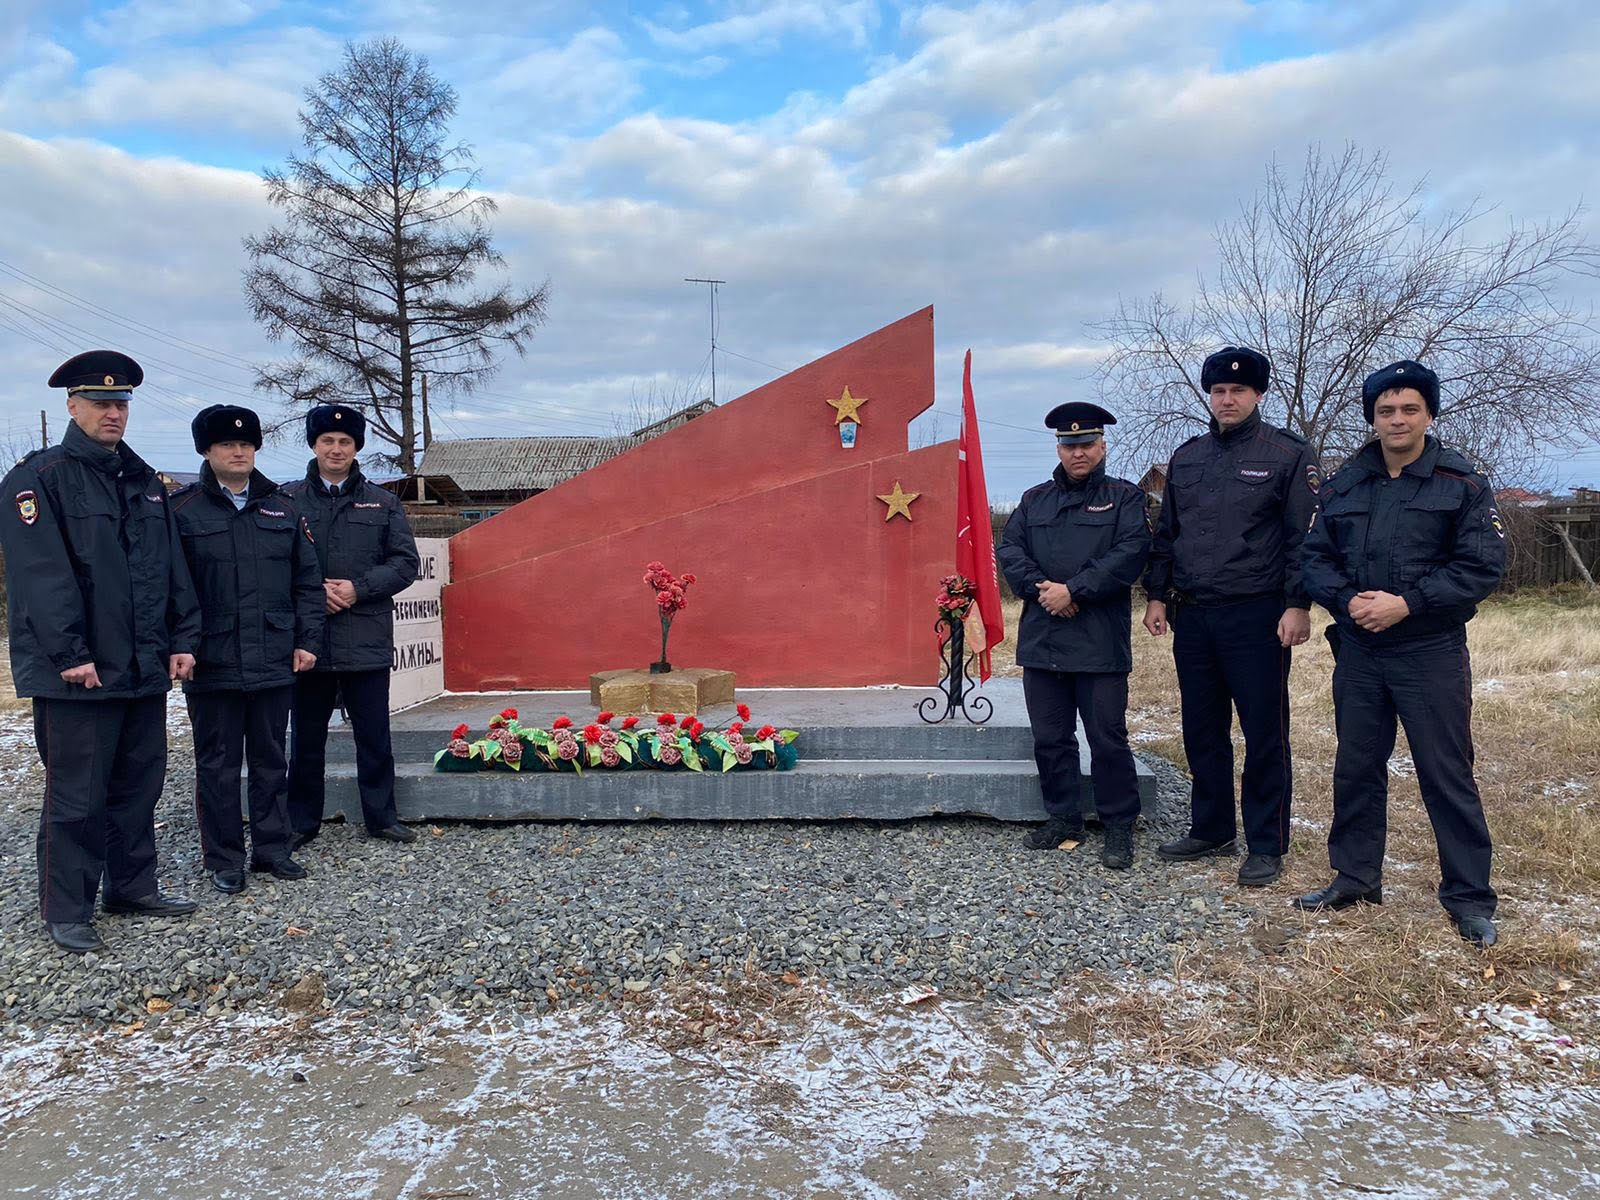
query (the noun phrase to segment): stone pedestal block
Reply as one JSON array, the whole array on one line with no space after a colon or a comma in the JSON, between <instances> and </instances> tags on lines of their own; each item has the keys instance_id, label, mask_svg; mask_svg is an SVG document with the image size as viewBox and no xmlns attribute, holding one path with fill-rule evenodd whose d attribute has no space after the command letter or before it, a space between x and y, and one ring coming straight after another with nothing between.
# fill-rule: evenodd
<instances>
[{"instance_id":1,"label":"stone pedestal block","mask_svg":"<svg viewBox=\"0 0 1600 1200\"><path fill-rule=\"evenodd\" d=\"M734 703L735 675L730 671L705 668L681 668L662 674L652 674L645 670L614 670L595 673L590 677L590 702L598 708L619 714L671 712L675 714L693 714L708 706Z\"/></svg>"}]
</instances>

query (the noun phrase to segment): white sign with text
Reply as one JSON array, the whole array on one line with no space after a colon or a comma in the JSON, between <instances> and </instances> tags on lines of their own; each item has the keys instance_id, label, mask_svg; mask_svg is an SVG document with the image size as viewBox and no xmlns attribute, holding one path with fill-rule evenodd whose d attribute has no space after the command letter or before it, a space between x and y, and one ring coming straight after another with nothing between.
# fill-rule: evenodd
<instances>
[{"instance_id":1,"label":"white sign with text","mask_svg":"<svg viewBox=\"0 0 1600 1200\"><path fill-rule=\"evenodd\" d=\"M420 703L444 693L443 664L442 590L449 581L449 541L442 538L418 538L417 545L421 561L417 581L394 597L394 645L390 694L391 712Z\"/></svg>"}]
</instances>

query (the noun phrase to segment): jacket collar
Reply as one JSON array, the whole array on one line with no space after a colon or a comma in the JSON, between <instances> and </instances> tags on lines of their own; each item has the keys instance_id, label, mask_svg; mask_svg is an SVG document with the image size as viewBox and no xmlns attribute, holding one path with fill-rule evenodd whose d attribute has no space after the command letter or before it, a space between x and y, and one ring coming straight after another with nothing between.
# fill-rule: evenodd
<instances>
[{"instance_id":1,"label":"jacket collar","mask_svg":"<svg viewBox=\"0 0 1600 1200\"><path fill-rule=\"evenodd\" d=\"M1230 444L1254 437L1261 423L1259 405L1243 422L1229 430L1223 430L1214 416L1210 418L1209 427L1211 435L1224 444Z\"/></svg>"},{"instance_id":2,"label":"jacket collar","mask_svg":"<svg viewBox=\"0 0 1600 1200\"><path fill-rule=\"evenodd\" d=\"M308 463L305 477L308 488L325 497L332 496L321 476L317 461L314 457ZM359 462L353 462L349 474L341 488L341 496L352 496L364 481Z\"/></svg>"},{"instance_id":3,"label":"jacket collar","mask_svg":"<svg viewBox=\"0 0 1600 1200\"><path fill-rule=\"evenodd\" d=\"M1441 443L1430 434L1425 436L1424 446L1421 455L1402 469L1401 475L1427 479L1434 473L1442 448ZM1356 461L1368 474L1385 476L1389 473L1383 457L1381 442L1375 438L1358 452Z\"/></svg>"},{"instance_id":4,"label":"jacket collar","mask_svg":"<svg viewBox=\"0 0 1600 1200\"><path fill-rule=\"evenodd\" d=\"M1092 488L1102 483L1105 477L1105 464L1103 460L1094 470L1081 481L1074 481L1067 474L1064 466L1058 463L1051 476L1060 489L1067 497L1080 497Z\"/></svg>"},{"instance_id":5,"label":"jacket collar","mask_svg":"<svg viewBox=\"0 0 1600 1200\"><path fill-rule=\"evenodd\" d=\"M62 439L62 445L66 453L108 476L123 476L142 480L154 472L123 440L109 450L92 439L74 422L69 422Z\"/></svg>"},{"instance_id":6,"label":"jacket collar","mask_svg":"<svg viewBox=\"0 0 1600 1200\"><path fill-rule=\"evenodd\" d=\"M246 504L262 499L277 490L278 485L258 470L252 470L246 493ZM217 478L209 461L202 461L199 483L204 491L232 505L231 500L223 494L224 490Z\"/></svg>"}]
</instances>

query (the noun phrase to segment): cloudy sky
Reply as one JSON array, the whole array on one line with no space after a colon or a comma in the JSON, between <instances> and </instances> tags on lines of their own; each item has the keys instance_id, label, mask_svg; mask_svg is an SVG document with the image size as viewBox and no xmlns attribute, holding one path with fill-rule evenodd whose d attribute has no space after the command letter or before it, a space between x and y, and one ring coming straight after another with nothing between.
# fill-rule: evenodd
<instances>
[{"instance_id":1,"label":"cloudy sky","mask_svg":"<svg viewBox=\"0 0 1600 1200\"><path fill-rule=\"evenodd\" d=\"M1256 189L1270 158L1301 159L1309 142L1387 151L1402 182L1425 177L1431 207L1486 201L1485 238L1515 219L1555 218L1600 191L1600 6L1585 2L1220 0L962 5L845 2L568 4L550 0L3 0L0 16L0 439L25 449L47 408L54 439L66 420L62 395L42 383L66 353L98 344L126 349L147 367L129 441L159 467L194 469L187 420L204 403L251 400L249 364L273 353L250 320L240 291L241 238L271 223L257 172L297 147L300 96L351 39L397 35L460 92L455 134L471 143L499 209L495 234L515 281L552 284L550 319L525 359L510 359L486 393L443 410L439 436L612 432L636 394L707 391L707 295L683 276L722 277L717 394L723 401L924 305L935 305L940 416L920 437L955 435L962 351L971 346L993 497L1013 497L1049 470L1053 449L1034 429L1052 403L1092 396L1098 322L1125 296L1186 295L1213 263L1212 229ZM1552 480L1600 483L1600 454L1550 464ZM302 449L268 446L262 466L283 478L302 470Z\"/></svg>"}]
</instances>

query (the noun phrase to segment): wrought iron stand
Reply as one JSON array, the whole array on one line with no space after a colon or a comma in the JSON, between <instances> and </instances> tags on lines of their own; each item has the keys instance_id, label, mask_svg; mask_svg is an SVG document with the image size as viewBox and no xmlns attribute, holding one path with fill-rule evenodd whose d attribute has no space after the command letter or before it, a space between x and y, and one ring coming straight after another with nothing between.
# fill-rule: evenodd
<instances>
[{"instance_id":1,"label":"wrought iron stand","mask_svg":"<svg viewBox=\"0 0 1600 1200\"><path fill-rule=\"evenodd\" d=\"M971 724L980 724L992 717L992 704L986 696L969 694L977 688L967 670L964 628L960 621L942 617L935 625L936 632L949 631L943 639L941 654L943 673L939 686L941 695L924 697L917 705L918 716L926 723L937 723L954 718L958 710ZM941 699L945 702L943 712L936 716L929 715L938 711Z\"/></svg>"}]
</instances>

